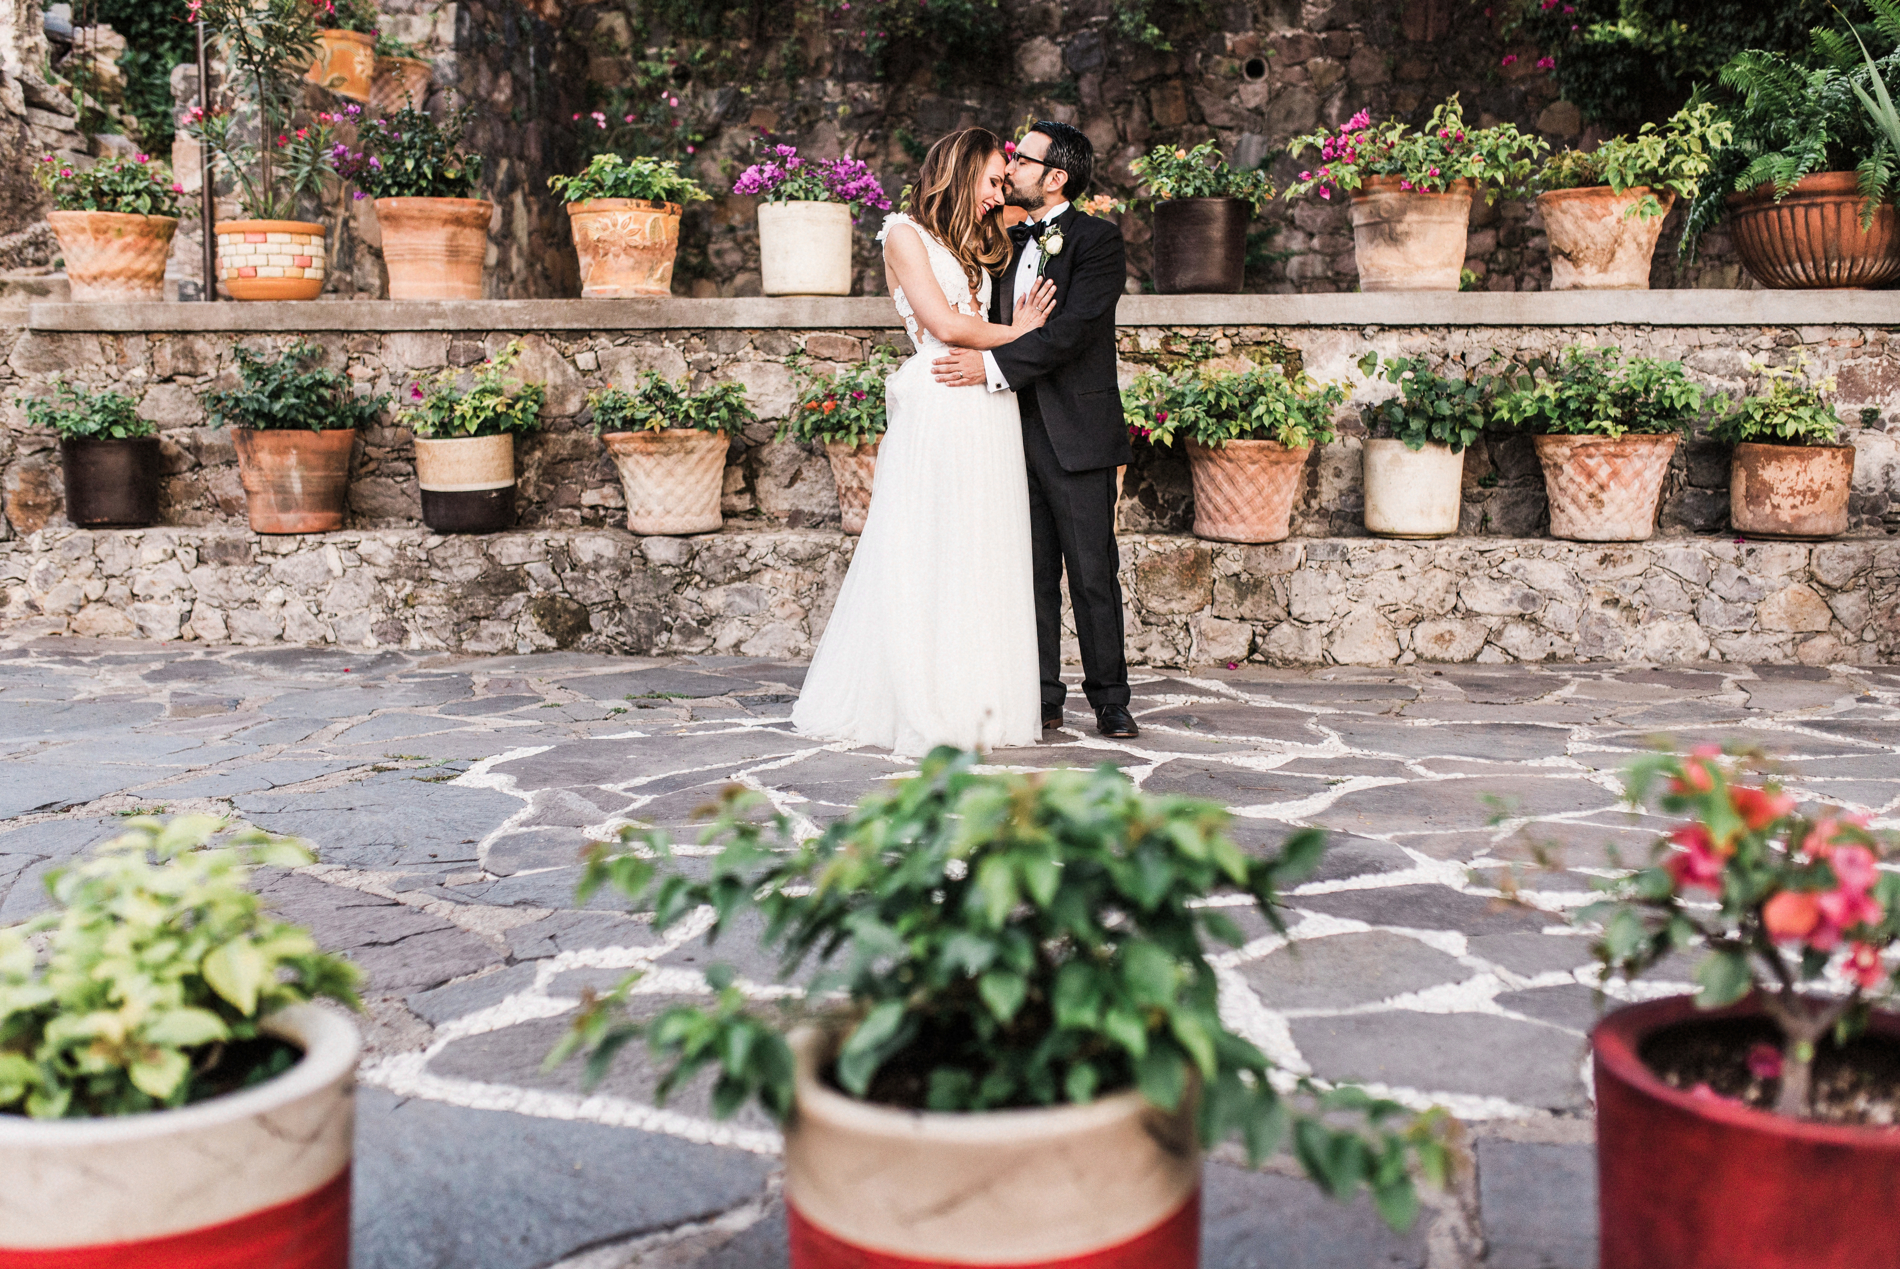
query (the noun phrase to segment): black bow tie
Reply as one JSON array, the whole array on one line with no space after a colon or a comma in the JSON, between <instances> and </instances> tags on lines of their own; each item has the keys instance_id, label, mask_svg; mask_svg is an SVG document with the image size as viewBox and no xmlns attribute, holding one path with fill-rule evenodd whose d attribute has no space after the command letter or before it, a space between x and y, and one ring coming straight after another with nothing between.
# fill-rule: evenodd
<instances>
[{"instance_id":1,"label":"black bow tie","mask_svg":"<svg viewBox=\"0 0 1900 1269\"><path fill-rule=\"evenodd\" d=\"M1049 227L1049 221L1026 221L1010 228L1008 232L1012 244L1019 249L1032 240L1039 240Z\"/></svg>"}]
</instances>

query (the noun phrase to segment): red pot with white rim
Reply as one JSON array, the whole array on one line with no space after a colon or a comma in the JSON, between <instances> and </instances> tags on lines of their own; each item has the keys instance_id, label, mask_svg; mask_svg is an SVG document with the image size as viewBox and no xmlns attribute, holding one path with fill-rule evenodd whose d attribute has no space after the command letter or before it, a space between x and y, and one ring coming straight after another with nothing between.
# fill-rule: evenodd
<instances>
[{"instance_id":1,"label":"red pot with white rim","mask_svg":"<svg viewBox=\"0 0 1900 1269\"><path fill-rule=\"evenodd\" d=\"M1201 1158L1190 1109L1164 1115L1132 1090L1080 1106L967 1113L923 1112L873 1104L848 1097L823 1081L818 1066L831 1049L821 1032L805 1028L790 1038L798 1062L796 1110L785 1136L785 1191L792 1269L921 1269L1008 1266L1026 1269L1190 1269L1199 1262Z\"/></svg>"},{"instance_id":2,"label":"red pot with white rim","mask_svg":"<svg viewBox=\"0 0 1900 1269\"><path fill-rule=\"evenodd\" d=\"M354 1025L334 1013L306 1004L285 1010L264 1024L266 1030L303 1047L303 1058L286 1073L256 1087L175 1110L100 1119L42 1121L0 1114L0 1158L6 1159L6 1183L0 1186L0 1269L348 1269L353 1081L360 1043Z\"/></svg>"}]
</instances>

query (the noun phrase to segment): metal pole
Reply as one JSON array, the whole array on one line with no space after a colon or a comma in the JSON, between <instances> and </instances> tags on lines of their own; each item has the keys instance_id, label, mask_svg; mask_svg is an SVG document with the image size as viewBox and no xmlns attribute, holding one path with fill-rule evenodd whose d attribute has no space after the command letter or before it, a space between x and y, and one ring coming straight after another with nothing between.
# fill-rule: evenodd
<instances>
[{"instance_id":1,"label":"metal pole","mask_svg":"<svg viewBox=\"0 0 1900 1269\"><path fill-rule=\"evenodd\" d=\"M209 67L203 18L201 14L196 23L196 46L200 107L204 117L201 123L200 155L201 173L201 219L203 230L203 302L218 301L216 262L215 219L215 177L210 143L202 129L208 126L211 109L209 94Z\"/></svg>"}]
</instances>

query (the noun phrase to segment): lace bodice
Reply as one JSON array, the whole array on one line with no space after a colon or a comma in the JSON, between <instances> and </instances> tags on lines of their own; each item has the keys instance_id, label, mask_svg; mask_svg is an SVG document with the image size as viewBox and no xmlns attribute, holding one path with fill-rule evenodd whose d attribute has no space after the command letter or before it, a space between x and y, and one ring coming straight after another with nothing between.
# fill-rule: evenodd
<instances>
[{"instance_id":1,"label":"lace bodice","mask_svg":"<svg viewBox=\"0 0 1900 1269\"><path fill-rule=\"evenodd\" d=\"M876 240L882 244L894 226L911 225L923 240L933 274L947 301L956 311L967 316L981 316L987 313L993 280L987 271L980 272L980 289L973 301L964 268L950 250L904 212L888 214ZM894 289L893 299L897 310L915 347L920 351L941 349L947 347L921 327L900 285Z\"/></svg>"}]
</instances>

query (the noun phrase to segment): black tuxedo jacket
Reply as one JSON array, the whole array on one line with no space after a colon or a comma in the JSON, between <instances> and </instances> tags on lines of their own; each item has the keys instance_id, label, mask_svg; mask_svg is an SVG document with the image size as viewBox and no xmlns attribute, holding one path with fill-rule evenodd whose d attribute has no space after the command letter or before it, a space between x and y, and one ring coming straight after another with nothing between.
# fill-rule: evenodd
<instances>
[{"instance_id":1,"label":"black tuxedo jacket","mask_svg":"<svg viewBox=\"0 0 1900 1269\"><path fill-rule=\"evenodd\" d=\"M991 351L1000 372L1017 393L1033 393L1054 452L1066 472L1085 471L1128 464L1131 454L1117 382L1116 359L1116 307L1125 287L1125 251L1121 232L1114 223L1085 214L1072 206L1054 220L1065 240L1063 251L1047 259L1042 273L1056 284L1057 303L1048 321L1040 328ZM993 290L991 321L1008 324L1014 309L1013 283L1021 252L1017 250Z\"/></svg>"}]
</instances>

